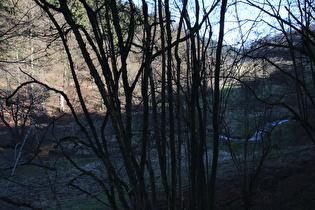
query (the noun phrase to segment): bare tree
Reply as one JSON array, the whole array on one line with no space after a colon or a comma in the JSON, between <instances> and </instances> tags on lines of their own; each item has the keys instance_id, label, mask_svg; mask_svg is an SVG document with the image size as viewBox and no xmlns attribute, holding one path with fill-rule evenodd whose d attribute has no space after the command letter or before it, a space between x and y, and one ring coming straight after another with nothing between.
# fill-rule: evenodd
<instances>
[{"instance_id":1,"label":"bare tree","mask_svg":"<svg viewBox=\"0 0 315 210\"><path fill-rule=\"evenodd\" d=\"M28 85L38 84L64 99L80 131L56 139L56 148L61 148L63 155L72 165L77 172L72 179L67 181L68 185L98 200L114 209L157 209L160 201L165 202L168 208L213 209L215 205L215 188L218 160L219 137L222 119L220 83L226 82L223 70L223 38L227 1L214 1L208 6L198 1L184 1L175 5L179 15L179 23L172 12L172 2L159 0L152 2L154 6L150 7L146 1L142 1L142 9L137 8L132 1L125 2L117 1L93 1L83 0L63 1L33 0L45 14L44 18L50 20L51 33L55 38L53 42L49 42L48 46L57 47L56 40L62 43L69 66L60 70L69 70L70 82L74 89L74 93L59 87L59 83L54 84L29 73L28 81L20 83L13 92L6 97L7 102L14 98L18 92ZM78 164L73 156L77 147L82 147L101 162L102 167L96 172ZM94 195L90 190L79 184L83 177L93 180L106 196L106 202ZM211 17L218 8L220 12L218 41L212 41L213 31ZM94 110L90 104L93 97L104 103L104 109L97 113L99 118L95 119ZM213 151L209 151L207 130L210 126L213 131ZM89 86L94 91L88 92L85 81L89 81ZM194 16L189 13L188 5L192 5ZM210 154L212 154L212 162L210 163Z\"/></svg>"},{"instance_id":2,"label":"bare tree","mask_svg":"<svg viewBox=\"0 0 315 210\"><path fill-rule=\"evenodd\" d=\"M259 97L258 98L268 104L274 106L278 106L288 110L291 114L293 119L298 121L304 127L311 137L314 143L314 128L312 124L312 117L314 109L313 91L314 59L314 26L311 21L314 21L314 8L311 1L294 1L283 6L284 2L280 2L278 6L269 2L261 4L257 4L251 1L247 1L247 4L262 11L269 19L264 22L272 31L276 31L275 36L262 38L253 44L251 50L250 48L245 56L258 60L263 60L278 71L285 77L287 81L291 81L292 87L296 93L292 94L283 93L283 96L277 100L270 100ZM287 98L287 96L296 98L295 102ZM287 60L287 63L277 61L278 59Z\"/></svg>"}]
</instances>

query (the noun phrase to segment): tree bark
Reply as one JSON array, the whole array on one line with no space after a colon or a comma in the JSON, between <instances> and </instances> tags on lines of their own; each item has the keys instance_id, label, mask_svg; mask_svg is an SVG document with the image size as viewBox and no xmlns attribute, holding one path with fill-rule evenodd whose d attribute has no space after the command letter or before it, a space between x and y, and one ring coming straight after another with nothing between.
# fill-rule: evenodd
<instances>
[{"instance_id":1,"label":"tree bark","mask_svg":"<svg viewBox=\"0 0 315 210\"><path fill-rule=\"evenodd\" d=\"M213 128L214 132L213 137L213 148L212 167L209 186L210 197L209 200L209 209L214 209L215 207L215 196L216 180L217 170L219 151L219 142L220 120L220 78L221 60L221 56L223 43L224 31L225 19L225 15L227 4L227 0L223 0L222 2L220 16L220 28L218 41L218 45L216 51L215 75L214 89L213 120Z\"/></svg>"}]
</instances>

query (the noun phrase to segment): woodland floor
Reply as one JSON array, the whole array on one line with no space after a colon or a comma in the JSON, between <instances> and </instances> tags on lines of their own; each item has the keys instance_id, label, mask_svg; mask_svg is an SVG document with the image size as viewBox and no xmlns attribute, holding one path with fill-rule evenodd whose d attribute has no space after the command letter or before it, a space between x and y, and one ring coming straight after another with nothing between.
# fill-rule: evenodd
<instances>
[{"instance_id":1,"label":"woodland floor","mask_svg":"<svg viewBox=\"0 0 315 210\"><path fill-rule=\"evenodd\" d=\"M274 210L282 209L291 210L302 209L315 209L315 149L313 145L303 146L296 146L289 147L289 151L277 158L277 160L273 159L269 159L266 163L261 172L254 191L252 209L276 209ZM217 187L217 201L218 209L244 209L241 193L237 176L219 176Z\"/></svg>"},{"instance_id":2,"label":"woodland floor","mask_svg":"<svg viewBox=\"0 0 315 210\"><path fill-rule=\"evenodd\" d=\"M305 143L293 144L279 150L272 151L269 158L266 161L257 181L252 198L252 209L287 209L293 209L315 209L315 148L313 144ZM55 188L51 188L47 183L48 179L26 178L19 179L20 183L29 183L29 187L24 187L11 182L10 191L6 194L13 199L23 202L30 202L34 206L46 209L55 206L53 209L73 209L71 203L75 204L76 209L86 209L86 205L91 209L109 209L105 207L99 208L95 208L86 203L85 199L90 199L90 197L82 194L80 191L72 190L68 191L69 187L64 185L70 180L74 172L71 169L63 174L55 174L56 178ZM231 161L227 152L222 152L223 159L220 160L216 196L216 203L217 209L244 209L243 201L237 174L234 166ZM19 208L0 201L0 209L29 209L27 208ZM102 191L86 178L85 185L96 187L94 191L96 195ZM37 177L44 177L43 172L37 171ZM51 205L51 200L58 200L58 205ZM78 198L85 207L80 208L81 203L78 203ZM2 182L0 189L7 186L2 184L8 182ZM40 197L40 203L35 200ZM165 209L162 204L160 209ZM57 193L51 193L55 189ZM68 203L65 207L63 203Z\"/></svg>"}]
</instances>

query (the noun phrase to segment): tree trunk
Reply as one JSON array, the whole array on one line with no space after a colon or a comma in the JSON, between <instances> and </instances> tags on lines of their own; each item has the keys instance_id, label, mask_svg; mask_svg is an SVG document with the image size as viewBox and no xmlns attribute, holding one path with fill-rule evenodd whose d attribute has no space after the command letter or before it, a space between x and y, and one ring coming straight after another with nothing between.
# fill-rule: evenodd
<instances>
[{"instance_id":1,"label":"tree trunk","mask_svg":"<svg viewBox=\"0 0 315 210\"><path fill-rule=\"evenodd\" d=\"M220 120L220 85L219 87L220 79L221 57L223 42L225 19L225 15L227 4L227 0L223 0L222 3L221 7L220 22L220 28L218 41L218 45L216 50L215 79L214 85L215 85L214 89L213 120L213 128L214 132L213 139L213 151L212 164L212 168L209 186L210 197L209 200L209 209L214 209L215 205L215 194L216 180L218 160L219 150L219 142Z\"/></svg>"}]
</instances>

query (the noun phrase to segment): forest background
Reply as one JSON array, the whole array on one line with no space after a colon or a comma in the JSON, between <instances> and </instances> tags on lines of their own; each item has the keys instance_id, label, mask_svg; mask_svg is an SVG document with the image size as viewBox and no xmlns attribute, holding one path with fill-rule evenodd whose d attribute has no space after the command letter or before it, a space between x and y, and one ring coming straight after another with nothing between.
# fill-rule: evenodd
<instances>
[{"instance_id":1,"label":"forest background","mask_svg":"<svg viewBox=\"0 0 315 210\"><path fill-rule=\"evenodd\" d=\"M246 0L183 1L153 0L146 1L82 0L12 0L0 2L0 81L0 132L1 160L0 183L2 190L0 200L4 208L21 207L39 209L54 208L163 209L207 209L240 207L249 209L267 202L262 193L261 181L267 172L266 165L288 168L291 163L290 155L298 153L301 161L309 161L314 157L315 59L315 9L313 0L258 1ZM315 205L311 182L302 186L304 202L298 204L309 207ZM225 176L231 192L222 194L217 185L221 183ZM232 185L227 181L230 176L235 178ZM314 176L314 167L308 168Z\"/></svg>"}]
</instances>

